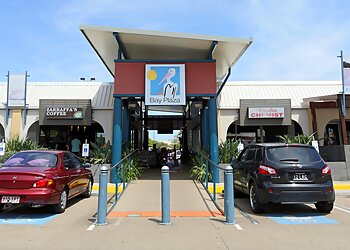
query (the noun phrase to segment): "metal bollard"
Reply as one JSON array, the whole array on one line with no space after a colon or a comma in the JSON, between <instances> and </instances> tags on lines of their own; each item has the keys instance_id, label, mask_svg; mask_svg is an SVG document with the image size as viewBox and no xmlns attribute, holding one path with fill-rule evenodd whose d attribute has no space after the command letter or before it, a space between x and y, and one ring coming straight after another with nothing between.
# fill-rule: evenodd
<instances>
[{"instance_id":1,"label":"metal bollard","mask_svg":"<svg viewBox=\"0 0 350 250\"><path fill-rule=\"evenodd\" d=\"M233 169L231 166L227 166L225 170L225 178L224 182L225 192L224 194L225 198L224 203L225 201L225 207L224 205L225 211L226 220L225 224L234 224L234 195L233 176Z\"/></svg>"},{"instance_id":2,"label":"metal bollard","mask_svg":"<svg viewBox=\"0 0 350 250\"><path fill-rule=\"evenodd\" d=\"M97 225L102 226L100 225L105 225L107 224L106 220L107 212L107 194L108 174L108 170L107 166L102 165L100 170L99 181L99 187L98 206L98 212Z\"/></svg>"},{"instance_id":3,"label":"metal bollard","mask_svg":"<svg viewBox=\"0 0 350 250\"><path fill-rule=\"evenodd\" d=\"M163 166L161 170L161 190L162 210L162 222L159 224L165 225L169 225L171 224L170 219L170 184L169 169L167 166Z\"/></svg>"}]
</instances>

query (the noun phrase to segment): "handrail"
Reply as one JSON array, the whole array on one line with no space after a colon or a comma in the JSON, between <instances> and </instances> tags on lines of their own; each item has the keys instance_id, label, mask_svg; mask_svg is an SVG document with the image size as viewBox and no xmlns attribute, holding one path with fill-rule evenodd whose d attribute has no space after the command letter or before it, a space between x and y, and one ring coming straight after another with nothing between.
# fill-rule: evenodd
<instances>
[{"instance_id":1,"label":"handrail","mask_svg":"<svg viewBox=\"0 0 350 250\"><path fill-rule=\"evenodd\" d=\"M221 167L211 160L209 157L202 153L198 153L207 160L213 165L217 168L218 168L224 171L226 169L222 167Z\"/></svg>"},{"instance_id":2,"label":"handrail","mask_svg":"<svg viewBox=\"0 0 350 250\"><path fill-rule=\"evenodd\" d=\"M140 151L140 149L136 149L123 158L118 162L114 165L109 168L108 171L112 170L113 169L119 165L126 159L136 152L139 151Z\"/></svg>"},{"instance_id":3,"label":"handrail","mask_svg":"<svg viewBox=\"0 0 350 250\"><path fill-rule=\"evenodd\" d=\"M126 184L126 174L127 168L130 168L130 157L134 154L140 150L136 149L123 158L118 162L114 165L108 169L106 166L102 166L100 170L99 179L99 185L98 208L98 212L97 225L106 225L106 217L110 212L114 208L118 201L120 196L124 193L125 190L128 185L129 181ZM121 167L125 161L127 165L123 169L122 178L122 182L118 183L119 176L117 176L115 186L115 193L108 201L107 198L108 176L108 172L115 168L119 168L117 172L116 170L116 174L119 175L119 171ZM107 203L113 199L115 197L114 203L113 203L111 208L107 212ZM122 191L119 196L119 192L119 184L122 184Z\"/></svg>"},{"instance_id":4,"label":"handrail","mask_svg":"<svg viewBox=\"0 0 350 250\"><path fill-rule=\"evenodd\" d=\"M234 224L234 209L233 178L234 180L233 174L233 170L231 166L227 166L226 168L221 167L214 162L207 156L201 152L199 152L201 168L203 166L203 162L205 161L206 169L205 188L208 194L217 208L222 212L223 212L226 217L226 224ZM210 165L218 169L223 170L225 174L224 177L224 190L225 188L224 197L224 211L216 201L216 181L214 177L213 182L213 196L209 190L209 171ZM204 186L203 181L202 184Z\"/></svg>"}]
</instances>

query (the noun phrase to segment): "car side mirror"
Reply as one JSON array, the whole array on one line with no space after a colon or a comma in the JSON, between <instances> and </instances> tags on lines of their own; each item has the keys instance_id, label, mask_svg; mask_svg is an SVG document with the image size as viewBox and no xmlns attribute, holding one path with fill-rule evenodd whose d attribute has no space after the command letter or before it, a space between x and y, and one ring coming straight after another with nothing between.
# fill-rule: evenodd
<instances>
[{"instance_id":1,"label":"car side mirror","mask_svg":"<svg viewBox=\"0 0 350 250\"><path fill-rule=\"evenodd\" d=\"M85 168L91 168L91 163L84 163L83 166Z\"/></svg>"},{"instance_id":2,"label":"car side mirror","mask_svg":"<svg viewBox=\"0 0 350 250\"><path fill-rule=\"evenodd\" d=\"M232 157L232 159L231 164L232 168L237 168L238 166L238 162L236 158L234 157Z\"/></svg>"}]
</instances>

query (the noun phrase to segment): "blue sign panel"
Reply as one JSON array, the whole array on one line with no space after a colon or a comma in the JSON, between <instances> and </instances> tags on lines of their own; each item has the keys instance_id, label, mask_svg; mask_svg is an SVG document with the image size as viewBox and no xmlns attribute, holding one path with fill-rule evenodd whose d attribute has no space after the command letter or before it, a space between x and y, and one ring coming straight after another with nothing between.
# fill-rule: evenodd
<instances>
[{"instance_id":1,"label":"blue sign panel","mask_svg":"<svg viewBox=\"0 0 350 250\"><path fill-rule=\"evenodd\" d=\"M186 105L185 78L185 64L163 64L161 65L152 64L146 65L145 74L145 105Z\"/></svg>"},{"instance_id":2,"label":"blue sign panel","mask_svg":"<svg viewBox=\"0 0 350 250\"><path fill-rule=\"evenodd\" d=\"M267 216L274 221L279 224L338 224L338 222L332 219L316 214L305 213L302 213L298 214L268 214Z\"/></svg>"},{"instance_id":3,"label":"blue sign panel","mask_svg":"<svg viewBox=\"0 0 350 250\"><path fill-rule=\"evenodd\" d=\"M42 225L46 224L56 217L58 215L52 214L27 214L23 215L19 214L14 214L7 213L3 214L0 214L0 224L4 224L25 225Z\"/></svg>"}]
</instances>

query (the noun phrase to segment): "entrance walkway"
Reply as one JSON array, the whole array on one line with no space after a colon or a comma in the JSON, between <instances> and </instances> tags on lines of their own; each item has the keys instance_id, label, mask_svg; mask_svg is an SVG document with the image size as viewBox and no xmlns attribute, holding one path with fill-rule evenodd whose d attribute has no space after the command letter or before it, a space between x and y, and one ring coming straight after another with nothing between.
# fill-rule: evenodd
<instances>
[{"instance_id":1,"label":"entrance walkway","mask_svg":"<svg viewBox=\"0 0 350 250\"><path fill-rule=\"evenodd\" d=\"M131 182L120 199L118 203L108 216L108 218L121 217L159 217L161 220L161 174L160 169L146 169L143 174L140 180ZM170 199L171 217L222 217L222 215L217 209L204 189L201 184L197 183L190 179L188 169L184 166L176 170L170 169Z\"/></svg>"}]
</instances>

